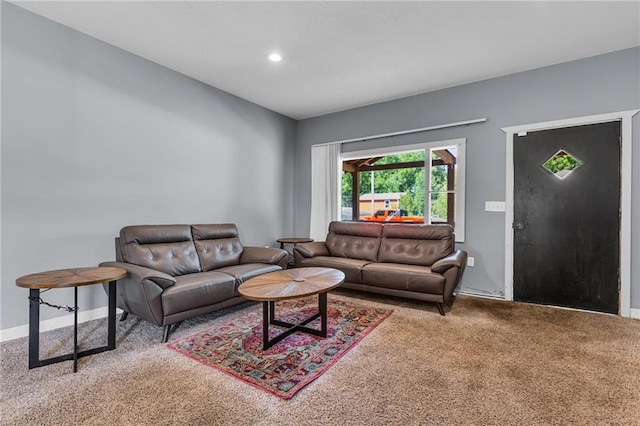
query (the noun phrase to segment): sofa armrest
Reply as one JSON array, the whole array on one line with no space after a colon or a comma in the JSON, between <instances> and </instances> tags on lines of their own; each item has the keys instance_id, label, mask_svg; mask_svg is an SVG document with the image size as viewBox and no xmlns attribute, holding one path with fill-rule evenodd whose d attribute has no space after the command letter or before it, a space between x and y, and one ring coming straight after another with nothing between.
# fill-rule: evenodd
<instances>
[{"instance_id":1,"label":"sofa armrest","mask_svg":"<svg viewBox=\"0 0 640 426\"><path fill-rule=\"evenodd\" d=\"M260 247L248 247L244 246L242 254L240 258L240 264L255 263L261 263L278 265L284 268L286 266L288 259L288 255L287 251L278 248Z\"/></svg>"},{"instance_id":2,"label":"sofa armrest","mask_svg":"<svg viewBox=\"0 0 640 426\"><path fill-rule=\"evenodd\" d=\"M140 266L124 262L116 262L110 261L101 263L100 266L108 266L119 267L127 270L127 276L118 281L117 286L116 303L119 308L127 312L142 318L157 325L164 325L164 318L162 302L162 295L165 289L174 285L176 282L175 278L163 272ZM106 292L106 282L104 285Z\"/></svg>"},{"instance_id":3,"label":"sofa armrest","mask_svg":"<svg viewBox=\"0 0 640 426\"><path fill-rule=\"evenodd\" d=\"M297 265L305 258L310 258L318 256L330 256L330 253L325 243L326 242L312 242L308 243L297 244L294 248L293 252L295 264Z\"/></svg>"},{"instance_id":4,"label":"sofa armrest","mask_svg":"<svg viewBox=\"0 0 640 426\"><path fill-rule=\"evenodd\" d=\"M467 254L466 251L456 250L455 252L437 261L431 266L431 271L442 274L452 267L456 267L463 270L466 265Z\"/></svg>"},{"instance_id":5,"label":"sofa armrest","mask_svg":"<svg viewBox=\"0 0 640 426\"><path fill-rule=\"evenodd\" d=\"M140 282L147 280L151 281L160 286L163 290L175 284L176 282L175 278L163 272L152 269L129 263L121 262L114 262L104 262L100 263L100 266L104 266L119 267L124 269L129 273L125 279L131 279L135 281Z\"/></svg>"}]
</instances>

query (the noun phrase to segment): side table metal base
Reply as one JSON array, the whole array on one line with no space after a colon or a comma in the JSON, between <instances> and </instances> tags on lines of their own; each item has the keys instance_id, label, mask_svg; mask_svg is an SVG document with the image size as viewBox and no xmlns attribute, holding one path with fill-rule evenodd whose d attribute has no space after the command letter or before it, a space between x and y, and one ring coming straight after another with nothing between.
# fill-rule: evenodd
<instances>
[{"instance_id":1,"label":"side table metal base","mask_svg":"<svg viewBox=\"0 0 640 426\"><path fill-rule=\"evenodd\" d=\"M39 338L40 330L39 326L40 318L40 289L30 289L29 330L29 369L69 360L74 360L73 369L74 373L77 372L77 360L82 357L116 349L116 281L110 281L108 287L108 319L107 346L78 351L77 337L78 319L78 304L77 287L74 287L74 349L72 353L44 359L39 359Z\"/></svg>"}]
</instances>

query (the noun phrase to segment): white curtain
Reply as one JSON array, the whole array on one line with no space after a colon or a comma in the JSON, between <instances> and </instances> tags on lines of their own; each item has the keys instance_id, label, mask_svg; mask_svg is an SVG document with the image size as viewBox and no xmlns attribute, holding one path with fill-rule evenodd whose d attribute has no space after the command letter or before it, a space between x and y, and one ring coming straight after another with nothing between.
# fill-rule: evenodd
<instances>
[{"instance_id":1,"label":"white curtain","mask_svg":"<svg viewBox=\"0 0 640 426\"><path fill-rule=\"evenodd\" d=\"M310 230L309 236L317 241L325 241L328 229L328 224L332 221L338 220L340 207L339 198L340 166L340 156L341 144L332 144L312 146L311 177L312 175Z\"/></svg>"}]
</instances>

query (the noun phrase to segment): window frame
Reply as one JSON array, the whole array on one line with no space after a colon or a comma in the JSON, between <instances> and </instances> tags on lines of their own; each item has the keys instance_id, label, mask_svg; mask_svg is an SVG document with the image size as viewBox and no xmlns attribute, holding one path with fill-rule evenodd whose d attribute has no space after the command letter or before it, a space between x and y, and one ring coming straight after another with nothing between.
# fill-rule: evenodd
<instances>
[{"instance_id":1,"label":"window frame","mask_svg":"<svg viewBox=\"0 0 640 426\"><path fill-rule=\"evenodd\" d=\"M392 146L340 153L340 165L344 161L376 156L380 156L425 150L425 159L429 159L428 166L425 160L425 204L424 208L425 214L425 223L431 223L431 152L435 149L456 146L457 151L455 192L456 201L454 222L455 221L454 233L456 242L464 243L465 237L465 184L466 162L466 138L454 139L420 143L416 144ZM342 195L341 179L339 183L338 194Z\"/></svg>"}]
</instances>

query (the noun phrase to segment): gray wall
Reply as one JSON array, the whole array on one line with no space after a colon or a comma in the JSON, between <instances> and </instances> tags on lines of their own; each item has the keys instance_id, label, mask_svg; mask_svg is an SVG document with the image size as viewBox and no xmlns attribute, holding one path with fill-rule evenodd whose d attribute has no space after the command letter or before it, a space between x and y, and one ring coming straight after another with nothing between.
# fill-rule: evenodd
<instances>
[{"instance_id":1,"label":"gray wall","mask_svg":"<svg viewBox=\"0 0 640 426\"><path fill-rule=\"evenodd\" d=\"M28 323L27 290L15 287L17 276L50 269L95 265L114 258L113 240L121 227L132 224L236 222L245 245L276 245L275 239L292 233L293 160L295 121L203 84L124 51L47 20L2 1L2 117L1 196L2 216L1 303L0 330ZM80 289L80 306L82 311L106 305L106 297L99 285ZM72 290L57 290L47 293L47 302L73 304ZM43 320L65 314L61 311L42 308Z\"/></svg>"},{"instance_id":2,"label":"gray wall","mask_svg":"<svg viewBox=\"0 0 640 426\"><path fill-rule=\"evenodd\" d=\"M504 295L505 230L504 213L484 212L485 200L505 200L505 134L500 129L504 127L640 108L640 48L635 48L581 60L506 76L305 120L299 123L296 147L296 178L295 197L297 209L295 230L298 235L308 235L310 196L310 145L319 143L487 117L487 123L345 145L342 151L349 151L467 137L466 200L466 243L457 245L475 257L475 268L467 268L462 289L473 294ZM640 308L640 186L636 182L632 191L632 308ZM633 157L634 181L638 182L638 172L640 164L640 113L634 117Z\"/></svg>"},{"instance_id":3,"label":"gray wall","mask_svg":"<svg viewBox=\"0 0 640 426\"><path fill-rule=\"evenodd\" d=\"M464 278L464 291L500 295L504 287L504 214L483 212L485 200L505 200L505 137L500 127L640 108L640 49L632 49L301 121L294 121L13 6L2 1L2 66L1 197L0 330L27 324L27 291L14 286L17 276L48 269L92 265L113 258L113 238L122 226L141 223L236 222L245 245L275 245L276 237L308 234L310 202L310 145L317 143L485 117L487 123L344 146L347 151L466 137L467 141L466 241L461 246L477 259ZM640 185L633 186L632 267L632 307L640 308ZM106 297L97 285L80 290L80 308L84 310L105 306ZM634 169L640 162L640 116L634 117ZM47 301L69 304L73 293L58 289L47 294ZM43 320L65 314L59 311L42 309Z\"/></svg>"}]
</instances>

